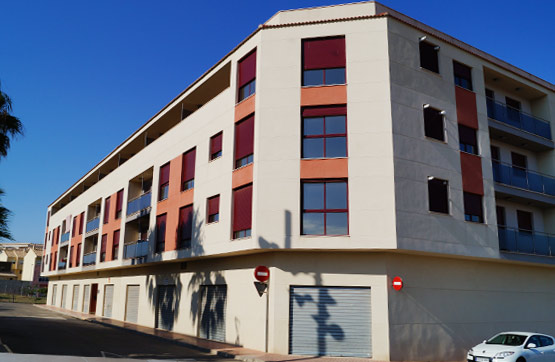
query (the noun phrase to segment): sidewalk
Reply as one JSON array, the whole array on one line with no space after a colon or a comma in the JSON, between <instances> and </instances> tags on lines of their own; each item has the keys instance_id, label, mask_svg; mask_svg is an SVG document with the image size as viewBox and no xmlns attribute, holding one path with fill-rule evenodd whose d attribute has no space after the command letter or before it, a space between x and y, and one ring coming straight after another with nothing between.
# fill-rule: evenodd
<instances>
[{"instance_id":1,"label":"sidewalk","mask_svg":"<svg viewBox=\"0 0 555 362\"><path fill-rule=\"evenodd\" d=\"M318 357L308 356L286 355L267 353L230 344L207 340L187 335L138 325L97 316L46 305L35 305L35 306L49 310L72 317L117 328L123 328L138 333L145 334L162 338L205 352L220 356L226 358L231 358L248 362L293 362L297 361L308 362L380 362L380 361L363 358L337 357Z\"/></svg>"}]
</instances>

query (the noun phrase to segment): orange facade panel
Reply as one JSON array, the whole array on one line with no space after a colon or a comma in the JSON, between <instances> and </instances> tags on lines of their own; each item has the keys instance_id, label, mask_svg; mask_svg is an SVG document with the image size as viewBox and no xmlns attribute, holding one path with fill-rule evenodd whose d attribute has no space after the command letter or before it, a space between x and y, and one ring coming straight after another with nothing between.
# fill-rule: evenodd
<instances>
[{"instance_id":1,"label":"orange facade panel","mask_svg":"<svg viewBox=\"0 0 555 362\"><path fill-rule=\"evenodd\" d=\"M468 90L461 87L456 86L455 89L457 120L458 123L469 127L474 129L478 129L478 121L476 101L476 94L473 92Z\"/></svg>"},{"instance_id":2,"label":"orange facade panel","mask_svg":"<svg viewBox=\"0 0 555 362\"><path fill-rule=\"evenodd\" d=\"M253 164L251 164L244 167L234 170L232 176L232 188L234 189L253 182Z\"/></svg>"},{"instance_id":3,"label":"orange facade panel","mask_svg":"<svg viewBox=\"0 0 555 362\"><path fill-rule=\"evenodd\" d=\"M483 178L481 159L479 156L471 154L460 152L463 191L481 195L484 195Z\"/></svg>"},{"instance_id":4,"label":"orange facade panel","mask_svg":"<svg viewBox=\"0 0 555 362\"><path fill-rule=\"evenodd\" d=\"M235 107L235 119L234 117L235 122L237 122L243 119L249 115L255 112L255 95L253 95L238 103Z\"/></svg>"},{"instance_id":5,"label":"orange facade panel","mask_svg":"<svg viewBox=\"0 0 555 362\"><path fill-rule=\"evenodd\" d=\"M316 179L339 178L348 178L348 158L339 158L337 159L323 159L301 160L300 165L300 171L301 179Z\"/></svg>"},{"instance_id":6,"label":"orange facade panel","mask_svg":"<svg viewBox=\"0 0 555 362\"><path fill-rule=\"evenodd\" d=\"M307 87L301 88L301 106L318 106L322 105L345 104L347 103L347 85L335 85L333 86L327 86Z\"/></svg>"}]
</instances>

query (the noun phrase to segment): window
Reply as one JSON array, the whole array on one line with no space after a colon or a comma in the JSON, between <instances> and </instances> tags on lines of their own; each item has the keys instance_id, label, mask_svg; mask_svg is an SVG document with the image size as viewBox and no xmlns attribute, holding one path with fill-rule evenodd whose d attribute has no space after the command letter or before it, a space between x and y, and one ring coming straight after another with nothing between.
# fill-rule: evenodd
<instances>
[{"instance_id":1,"label":"window","mask_svg":"<svg viewBox=\"0 0 555 362\"><path fill-rule=\"evenodd\" d=\"M77 243L76 259L75 265L77 268L80 264L81 252L81 243L79 243L78 245Z\"/></svg>"},{"instance_id":2,"label":"window","mask_svg":"<svg viewBox=\"0 0 555 362\"><path fill-rule=\"evenodd\" d=\"M302 235L348 235L348 210L347 181L304 181L302 184Z\"/></svg>"},{"instance_id":3,"label":"window","mask_svg":"<svg viewBox=\"0 0 555 362\"><path fill-rule=\"evenodd\" d=\"M235 124L235 168L239 168L249 164L253 162L254 130L254 115L252 115L247 118Z\"/></svg>"},{"instance_id":4,"label":"window","mask_svg":"<svg viewBox=\"0 0 555 362\"><path fill-rule=\"evenodd\" d=\"M486 98L487 112L488 117L491 118L495 119L495 99L494 92L491 90L486 88L485 91Z\"/></svg>"},{"instance_id":5,"label":"window","mask_svg":"<svg viewBox=\"0 0 555 362\"><path fill-rule=\"evenodd\" d=\"M436 73L439 73L439 69L438 56L439 46L434 45L425 41L420 41L419 45L420 55L420 65L421 67Z\"/></svg>"},{"instance_id":6,"label":"window","mask_svg":"<svg viewBox=\"0 0 555 362\"><path fill-rule=\"evenodd\" d=\"M302 110L303 120L303 131L302 154L302 158L323 158L346 157L347 153L346 116L346 106L332 107L306 108Z\"/></svg>"},{"instance_id":7,"label":"window","mask_svg":"<svg viewBox=\"0 0 555 362\"><path fill-rule=\"evenodd\" d=\"M77 228L78 215L77 217L76 215L73 219L72 230L72 238L76 236Z\"/></svg>"},{"instance_id":8,"label":"window","mask_svg":"<svg viewBox=\"0 0 555 362\"><path fill-rule=\"evenodd\" d=\"M124 190L122 189L117 192L116 199L116 213L115 218L120 220L122 211L123 203L123 192Z\"/></svg>"},{"instance_id":9,"label":"window","mask_svg":"<svg viewBox=\"0 0 555 362\"><path fill-rule=\"evenodd\" d=\"M500 160L500 151L499 147L495 146L491 145L493 146L490 146L491 155L491 159L494 161L499 162Z\"/></svg>"},{"instance_id":10,"label":"window","mask_svg":"<svg viewBox=\"0 0 555 362\"><path fill-rule=\"evenodd\" d=\"M444 125L443 112L433 108L425 105L423 112L424 116L425 136L431 138L444 142L445 142L445 136Z\"/></svg>"},{"instance_id":11,"label":"window","mask_svg":"<svg viewBox=\"0 0 555 362\"><path fill-rule=\"evenodd\" d=\"M441 213L449 214L449 206L448 185L448 181L439 179L434 177L428 177L428 185L429 207L429 211Z\"/></svg>"},{"instance_id":12,"label":"window","mask_svg":"<svg viewBox=\"0 0 555 362\"><path fill-rule=\"evenodd\" d=\"M182 174L182 186L181 191L192 189L194 187L195 167L196 152L196 148L194 148L184 153L183 157Z\"/></svg>"},{"instance_id":13,"label":"window","mask_svg":"<svg viewBox=\"0 0 555 362\"><path fill-rule=\"evenodd\" d=\"M467 66L456 61L453 61L454 75L456 85L471 91L473 90L472 83L471 72L471 68Z\"/></svg>"},{"instance_id":14,"label":"window","mask_svg":"<svg viewBox=\"0 0 555 362\"><path fill-rule=\"evenodd\" d=\"M256 50L255 50L243 58L238 62L238 100L239 102L255 93L256 83Z\"/></svg>"},{"instance_id":15,"label":"window","mask_svg":"<svg viewBox=\"0 0 555 362\"><path fill-rule=\"evenodd\" d=\"M511 175L513 180L513 185L515 186L522 187L526 188L528 186L527 167L527 156L518 153L512 152L511 153L512 167L512 171Z\"/></svg>"},{"instance_id":16,"label":"window","mask_svg":"<svg viewBox=\"0 0 555 362\"><path fill-rule=\"evenodd\" d=\"M223 133L221 132L210 138L210 160L213 160L222 156L222 145Z\"/></svg>"},{"instance_id":17,"label":"window","mask_svg":"<svg viewBox=\"0 0 555 362\"><path fill-rule=\"evenodd\" d=\"M79 216L79 235L81 235L83 234L84 224L84 212L82 212Z\"/></svg>"},{"instance_id":18,"label":"window","mask_svg":"<svg viewBox=\"0 0 555 362\"><path fill-rule=\"evenodd\" d=\"M163 215L158 215L156 219L156 252L159 253L163 252L165 250L166 222L167 214L161 214Z\"/></svg>"},{"instance_id":19,"label":"window","mask_svg":"<svg viewBox=\"0 0 555 362\"><path fill-rule=\"evenodd\" d=\"M116 230L113 234L112 256L112 260L117 260L118 258L119 250L120 230Z\"/></svg>"},{"instance_id":20,"label":"window","mask_svg":"<svg viewBox=\"0 0 555 362\"><path fill-rule=\"evenodd\" d=\"M159 195L159 202L168 198L169 186L170 168L170 164L169 162L161 167L160 166Z\"/></svg>"},{"instance_id":21,"label":"window","mask_svg":"<svg viewBox=\"0 0 555 362\"><path fill-rule=\"evenodd\" d=\"M533 216L531 212L524 211L520 210L517 210L517 216L518 228L520 232L531 232L533 229Z\"/></svg>"},{"instance_id":22,"label":"window","mask_svg":"<svg viewBox=\"0 0 555 362\"><path fill-rule=\"evenodd\" d=\"M178 247L179 249L184 248L189 248L191 245L192 234L193 228L193 205L183 207L179 209L179 232Z\"/></svg>"},{"instance_id":23,"label":"window","mask_svg":"<svg viewBox=\"0 0 555 362\"><path fill-rule=\"evenodd\" d=\"M207 205L208 223L218 222L219 220L219 211L220 195L217 195L207 199Z\"/></svg>"},{"instance_id":24,"label":"window","mask_svg":"<svg viewBox=\"0 0 555 362\"><path fill-rule=\"evenodd\" d=\"M70 246L69 251L69 255L68 259L70 260L68 260L69 268L73 267L72 266L72 262L73 258L74 248L73 246Z\"/></svg>"},{"instance_id":25,"label":"window","mask_svg":"<svg viewBox=\"0 0 555 362\"><path fill-rule=\"evenodd\" d=\"M505 227L506 225L506 216L505 207L500 206L496 206L496 210L497 222L498 227Z\"/></svg>"},{"instance_id":26,"label":"window","mask_svg":"<svg viewBox=\"0 0 555 362\"><path fill-rule=\"evenodd\" d=\"M459 124L458 126L459 134L459 138L460 150L464 152L477 155L478 153L477 141L476 130L472 128Z\"/></svg>"},{"instance_id":27,"label":"window","mask_svg":"<svg viewBox=\"0 0 555 362\"><path fill-rule=\"evenodd\" d=\"M105 200L104 210L103 223L103 224L107 224L109 220L110 202L110 197L107 197Z\"/></svg>"},{"instance_id":28,"label":"window","mask_svg":"<svg viewBox=\"0 0 555 362\"><path fill-rule=\"evenodd\" d=\"M303 65L302 86L308 86L346 84L346 75L345 68L346 64L345 41L345 37L335 37L333 38L327 38L309 39L303 40Z\"/></svg>"},{"instance_id":29,"label":"window","mask_svg":"<svg viewBox=\"0 0 555 362\"><path fill-rule=\"evenodd\" d=\"M233 239L248 237L251 236L252 218L252 184L233 190Z\"/></svg>"},{"instance_id":30,"label":"window","mask_svg":"<svg viewBox=\"0 0 555 362\"><path fill-rule=\"evenodd\" d=\"M101 240L101 245L100 262L102 262L106 261L107 240L107 234L103 234Z\"/></svg>"},{"instance_id":31,"label":"window","mask_svg":"<svg viewBox=\"0 0 555 362\"><path fill-rule=\"evenodd\" d=\"M465 192L463 193L464 201L464 206L465 220L467 221L483 223L483 218L482 197L481 195Z\"/></svg>"}]
</instances>

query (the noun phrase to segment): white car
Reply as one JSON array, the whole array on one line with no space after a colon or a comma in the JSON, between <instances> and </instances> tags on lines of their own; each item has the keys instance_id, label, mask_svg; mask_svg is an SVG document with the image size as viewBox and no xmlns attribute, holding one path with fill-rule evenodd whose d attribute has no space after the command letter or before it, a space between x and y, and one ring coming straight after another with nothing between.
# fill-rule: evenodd
<instances>
[{"instance_id":1,"label":"white car","mask_svg":"<svg viewBox=\"0 0 555 362\"><path fill-rule=\"evenodd\" d=\"M467 362L555 362L555 339L551 336L538 333L522 332L503 332L482 343L475 346L467 352Z\"/></svg>"}]
</instances>

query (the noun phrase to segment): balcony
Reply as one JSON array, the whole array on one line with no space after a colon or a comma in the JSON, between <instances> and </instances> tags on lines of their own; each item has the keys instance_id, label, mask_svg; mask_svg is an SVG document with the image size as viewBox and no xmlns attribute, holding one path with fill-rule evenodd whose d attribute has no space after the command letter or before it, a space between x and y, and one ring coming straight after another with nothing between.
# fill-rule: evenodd
<instances>
[{"instance_id":1,"label":"balcony","mask_svg":"<svg viewBox=\"0 0 555 362\"><path fill-rule=\"evenodd\" d=\"M86 233L99 229L100 221L100 217L97 217L91 220L86 223Z\"/></svg>"},{"instance_id":2,"label":"balcony","mask_svg":"<svg viewBox=\"0 0 555 362\"><path fill-rule=\"evenodd\" d=\"M58 264L58 270L65 270L67 266L67 262L65 261L60 261Z\"/></svg>"},{"instance_id":3,"label":"balcony","mask_svg":"<svg viewBox=\"0 0 555 362\"><path fill-rule=\"evenodd\" d=\"M140 212L151 207L151 192L148 192L128 202L127 209L127 216L129 216Z\"/></svg>"},{"instance_id":4,"label":"balcony","mask_svg":"<svg viewBox=\"0 0 555 362\"><path fill-rule=\"evenodd\" d=\"M555 256L555 235L532 231L527 231L511 228L499 227L498 230L500 250L514 253L547 256L551 257Z\"/></svg>"},{"instance_id":5,"label":"balcony","mask_svg":"<svg viewBox=\"0 0 555 362\"><path fill-rule=\"evenodd\" d=\"M490 118L514 127L526 132L542 137L552 141L551 128L550 122L538 118L514 108L510 107L503 103L494 100L490 98L486 98L488 118Z\"/></svg>"},{"instance_id":6,"label":"balcony","mask_svg":"<svg viewBox=\"0 0 555 362\"><path fill-rule=\"evenodd\" d=\"M84 254L83 259L83 266L92 265L94 265L96 262L96 256L97 252L96 251L86 254Z\"/></svg>"},{"instance_id":7,"label":"balcony","mask_svg":"<svg viewBox=\"0 0 555 362\"><path fill-rule=\"evenodd\" d=\"M61 245L63 245L69 241L70 237L70 234L71 233L67 232L61 235Z\"/></svg>"},{"instance_id":8,"label":"balcony","mask_svg":"<svg viewBox=\"0 0 555 362\"><path fill-rule=\"evenodd\" d=\"M143 257L147 256L148 252L148 240L138 240L137 242L130 244L126 244L124 248L124 259L127 259Z\"/></svg>"}]
</instances>

